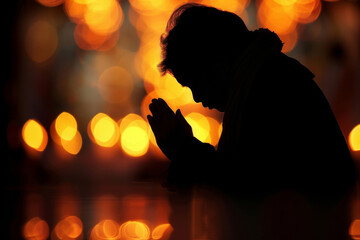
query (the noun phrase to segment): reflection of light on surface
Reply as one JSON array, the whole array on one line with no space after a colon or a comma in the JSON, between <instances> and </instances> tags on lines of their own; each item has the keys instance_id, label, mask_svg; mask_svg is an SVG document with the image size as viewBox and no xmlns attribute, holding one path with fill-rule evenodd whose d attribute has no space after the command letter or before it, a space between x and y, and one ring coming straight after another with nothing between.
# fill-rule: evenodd
<instances>
[{"instance_id":1,"label":"reflection of light on surface","mask_svg":"<svg viewBox=\"0 0 360 240\"><path fill-rule=\"evenodd\" d=\"M30 26L27 32L25 40L25 48L28 55L30 59L31 59L35 62L40 63L45 61L49 59L55 52L57 48L58 44L58 39L57 32L54 26L47 22L43 21L37 21Z\"/></svg>"},{"instance_id":2,"label":"reflection of light on surface","mask_svg":"<svg viewBox=\"0 0 360 240\"><path fill-rule=\"evenodd\" d=\"M121 236L127 240L146 240L150 238L150 230L148 226L144 223L137 221L130 221L123 223L120 228Z\"/></svg>"},{"instance_id":3,"label":"reflection of light on surface","mask_svg":"<svg viewBox=\"0 0 360 240\"><path fill-rule=\"evenodd\" d=\"M119 131L117 123L111 118L107 115L103 113L98 113L98 114L94 116L90 122L90 128L89 135L92 140L99 145L103 147L111 147L115 145L118 140L119 136Z\"/></svg>"},{"instance_id":4,"label":"reflection of light on surface","mask_svg":"<svg viewBox=\"0 0 360 240\"><path fill-rule=\"evenodd\" d=\"M134 82L129 72L123 68L116 66L114 66L107 69L102 73L98 82L98 86L101 96L107 101L114 104L121 103L127 100L131 94L134 86Z\"/></svg>"},{"instance_id":5,"label":"reflection of light on surface","mask_svg":"<svg viewBox=\"0 0 360 240\"><path fill-rule=\"evenodd\" d=\"M44 240L48 238L49 234L49 228L47 223L43 220L38 217L35 217L26 222L23 228L23 235L25 239L30 240Z\"/></svg>"},{"instance_id":6,"label":"reflection of light on surface","mask_svg":"<svg viewBox=\"0 0 360 240\"><path fill-rule=\"evenodd\" d=\"M74 239L79 239L79 237L81 237L83 229L83 225L81 220L78 217L74 216L68 216L56 224L54 231L55 235L52 236L52 240L71 239L76 240Z\"/></svg>"},{"instance_id":7,"label":"reflection of light on surface","mask_svg":"<svg viewBox=\"0 0 360 240\"><path fill-rule=\"evenodd\" d=\"M360 151L360 124L359 124L353 128L349 135L348 141L349 139L349 144L352 150L355 151Z\"/></svg>"},{"instance_id":8,"label":"reflection of light on surface","mask_svg":"<svg viewBox=\"0 0 360 240\"><path fill-rule=\"evenodd\" d=\"M55 123L55 129L60 138L65 140L70 141L75 135L77 131L77 123L75 118L71 114L67 112L63 112L56 118Z\"/></svg>"},{"instance_id":9,"label":"reflection of light on surface","mask_svg":"<svg viewBox=\"0 0 360 240\"><path fill-rule=\"evenodd\" d=\"M75 155L81 150L82 144L82 138L80 133L78 132L80 131L76 131L74 136L72 139L68 140L62 138L61 141L61 145L63 146L64 150L73 155Z\"/></svg>"},{"instance_id":10,"label":"reflection of light on surface","mask_svg":"<svg viewBox=\"0 0 360 240\"><path fill-rule=\"evenodd\" d=\"M360 221L359 219L355 219L357 220L354 220L350 226L349 231L349 235L353 238L351 239L358 240L360 239Z\"/></svg>"},{"instance_id":11,"label":"reflection of light on surface","mask_svg":"<svg viewBox=\"0 0 360 240\"><path fill-rule=\"evenodd\" d=\"M192 128L194 136L195 137L201 141L210 143L211 142L210 129L210 125L208 119L203 115L199 113L194 112L185 116L185 118Z\"/></svg>"},{"instance_id":12,"label":"reflection of light on surface","mask_svg":"<svg viewBox=\"0 0 360 240\"><path fill-rule=\"evenodd\" d=\"M163 240L170 236L170 235L173 230L172 226L168 223L164 224L159 225L153 229L152 234L152 239L156 240L161 239Z\"/></svg>"},{"instance_id":13,"label":"reflection of light on surface","mask_svg":"<svg viewBox=\"0 0 360 240\"><path fill-rule=\"evenodd\" d=\"M43 5L47 7L53 7L58 6L64 3L65 0L38 0L36 1Z\"/></svg>"},{"instance_id":14,"label":"reflection of light on surface","mask_svg":"<svg viewBox=\"0 0 360 240\"><path fill-rule=\"evenodd\" d=\"M29 119L24 125L22 129L22 137L25 143L30 147L38 151L43 152L46 147L48 141L48 137L46 132L42 125L41 125L36 121L32 119Z\"/></svg>"},{"instance_id":15,"label":"reflection of light on surface","mask_svg":"<svg viewBox=\"0 0 360 240\"><path fill-rule=\"evenodd\" d=\"M106 219L95 225L96 226L92 229L90 237L90 240L105 240L107 239L116 240L120 239L121 235L120 234L120 228L119 224L115 221L110 219Z\"/></svg>"}]
</instances>

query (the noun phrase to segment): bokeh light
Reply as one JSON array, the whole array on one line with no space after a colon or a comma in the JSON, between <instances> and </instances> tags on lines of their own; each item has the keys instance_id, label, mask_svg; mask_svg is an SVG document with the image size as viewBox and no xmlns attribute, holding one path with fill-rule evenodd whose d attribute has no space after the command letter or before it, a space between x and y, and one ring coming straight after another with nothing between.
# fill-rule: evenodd
<instances>
[{"instance_id":1,"label":"bokeh light","mask_svg":"<svg viewBox=\"0 0 360 240\"><path fill-rule=\"evenodd\" d=\"M30 147L40 152L44 151L47 145L48 140L48 136L46 131L42 125L35 120L34 119L30 119L23 125L22 132L22 137L24 142Z\"/></svg>"},{"instance_id":2,"label":"bokeh light","mask_svg":"<svg viewBox=\"0 0 360 240\"><path fill-rule=\"evenodd\" d=\"M210 125L208 119L203 115L199 113L193 112L185 116L185 118L192 128L194 137L195 137L200 140L200 141L209 143L211 142L210 129Z\"/></svg>"},{"instance_id":3,"label":"bokeh light","mask_svg":"<svg viewBox=\"0 0 360 240\"><path fill-rule=\"evenodd\" d=\"M121 146L125 153L133 157L139 157L144 155L148 151L149 145L149 126L142 117L136 114L129 114L123 118L120 122L120 129L121 135L120 142Z\"/></svg>"},{"instance_id":4,"label":"bokeh light","mask_svg":"<svg viewBox=\"0 0 360 240\"><path fill-rule=\"evenodd\" d=\"M348 141L349 141L350 148L354 151L360 151L360 124L356 125L351 131L349 135Z\"/></svg>"},{"instance_id":5,"label":"bokeh light","mask_svg":"<svg viewBox=\"0 0 360 240\"><path fill-rule=\"evenodd\" d=\"M58 46L58 36L57 31L54 26L50 23L46 21L36 21L32 23L28 29L25 39L25 48L28 55L30 59L37 63L41 63L51 58L54 54Z\"/></svg>"},{"instance_id":6,"label":"bokeh light","mask_svg":"<svg viewBox=\"0 0 360 240\"><path fill-rule=\"evenodd\" d=\"M103 220L99 223L95 225L91 232L90 236L90 240L119 240L121 236L119 224L115 221L111 219L107 219Z\"/></svg>"},{"instance_id":7,"label":"bokeh light","mask_svg":"<svg viewBox=\"0 0 360 240\"><path fill-rule=\"evenodd\" d=\"M169 238L171 233L173 230L172 226L168 223L164 223L166 224L163 224L156 226L153 230L151 235L153 240L160 240L158 239L164 240Z\"/></svg>"},{"instance_id":8,"label":"bokeh light","mask_svg":"<svg viewBox=\"0 0 360 240\"><path fill-rule=\"evenodd\" d=\"M26 222L23 228L23 237L27 240L45 240L48 238L49 234L49 227L46 221L45 221L38 217L34 217Z\"/></svg>"},{"instance_id":9,"label":"bokeh light","mask_svg":"<svg viewBox=\"0 0 360 240\"><path fill-rule=\"evenodd\" d=\"M150 238L150 230L148 226L144 223L139 221L128 221L124 223L123 223L120 228L121 234L122 237L127 240L146 240Z\"/></svg>"},{"instance_id":10,"label":"bokeh light","mask_svg":"<svg viewBox=\"0 0 360 240\"><path fill-rule=\"evenodd\" d=\"M98 82L98 87L101 95L106 101L110 103L117 104L124 102L129 99L132 93L134 86L134 81L131 75L128 71L121 67L117 66L113 66L105 70L101 75Z\"/></svg>"},{"instance_id":11,"label":"bokeh light","mask_svg":"<svg viewBox=\"0 0 360 240\"><path fill-rule=\"evenodd\" d=\"M60 138L65 140L68 141L69 141L74 138L75 135L77 131L77 122L74 116L67 112L63 112L56 118L55 123L55 128L56 132Z\"/></svg>"},{"instance_id":12,"label":"bokeh light","mask_svg":"<svg viewBox=\"0 0 360 240\"><path fill-rule=\"evenodd\" d=\"M104 113L97 113L92 119L89 124L88 131L89 136L94 142L100 146L105 147L113 147L117 142L119 138L119 129L117 123L110 117Z\"/></svg>"},{"instance_id":13,"label":"bokeh light","mask_svg":"<svg viewBox=\"0 0 360 240\"><path fill-rule=\"evenodd\" d=\"M73 138L69 140L68 140L61 138L61 144L64 150L69 153L73 155L74 155L78 154L82 147L82 143L83 143L81 135L78 130L76 132Z\"/></svg>"},{"instance_id":14,"label":"bokeh light","mask_svg":"<svg viewBox=\"0 0 360 240\"><path fill-rule=\"evenodd\" d=\"M353 238L351 239L358 240L360 239L360 219L355 219L351 224L349 230L349 235Z\"/></svg>"},{"instance_id":15,"label":"bokeh light","mask_svg":"<svg viewBox=\"0 0 360 240\"><path fill-rule=\"evenodd\" d=\"M82 237L83 227L82 221L76 216L68 216L57 223L54 229L52 236L52 240L63 240L61 239L68 240L66 239L78 240Z\"/></svg>"},{"instance_id":16,"label":"bokeh light","mask_svg":"<svg viewBox=\"0 0 360 240\"><path fill-rule=\"evenodd\" d=\"M91 50L106 51L115 47L119 37L119 29L123 22L124 16L123 11L119 2L115 0L91 1L93 0L65 0L65 11L71 20L77 24L74 31L74 38L77 45L84 50Z\"/></svg>"}]
</instances>

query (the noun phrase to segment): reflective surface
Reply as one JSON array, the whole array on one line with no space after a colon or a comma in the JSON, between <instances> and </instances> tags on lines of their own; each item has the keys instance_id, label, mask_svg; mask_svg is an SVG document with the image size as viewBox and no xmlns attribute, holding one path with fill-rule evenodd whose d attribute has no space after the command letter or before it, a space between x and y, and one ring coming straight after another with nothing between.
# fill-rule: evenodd
<instances>
[{"instance_id":1,"label":"reflective surface","mask_svg":"<svg viewBox=\"0 0 360 240\"><path fill-rule=\"evenodd\" d=\"M11 189L9 206L11 210L9 225L9 239L34 239L39 240L52 239L90 239L94 240L107 239L134 240L139 239L169 239L173 240L202 239L216 240L233 239L360 239L360 198L356 194L336 199L331 197L319 199L311 199L294 192L282 192L262 198L257 198L231 194L199 187L171 192L161 186L160 182L150 181L148 182L129 182L105 184L93 184L60 183L48 185L47 184Z\"/></svg>"}]
</instances>

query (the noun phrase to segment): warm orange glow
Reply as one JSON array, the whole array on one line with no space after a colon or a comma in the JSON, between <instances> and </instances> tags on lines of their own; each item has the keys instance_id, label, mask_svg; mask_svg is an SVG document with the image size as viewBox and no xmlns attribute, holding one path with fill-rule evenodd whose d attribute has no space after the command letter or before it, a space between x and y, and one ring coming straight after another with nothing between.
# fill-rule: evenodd
<instances>
[{"instance_id":1,"label":"warm orange glow","mask_svg":"<svg viewBox=\"0 0 360 240\"><path fill-rule=\"evenodd\" d=\"M74 138L77 131L77 123L75 118L74 117L74 116L67 112L63 112L56 118L55 123L55 129L59 137L64 140L69 141Z\"/></svg>"},{"instance_id":2,"label":"warm orange glow","mask_svg":"<svg viewBox=\"0 0 360 240\"><path fill-rule=\"evenodd\" d=\"M28 55L30 59L37 63L43 62L47 60L53 56L58 46L58 37L57 32L54 26L48 22L44 21L37 21L32 24L28 29L25 40L25 48Z\"/></svg>"},{"instance_id":3,"label":"warm orange glow","mask_svg":"<svg viewBox=\"0 0 360 240\"><path fill-rule=\"evenodd\" d=\"M119 138L119 129L117 123L111 118L107 115L103 113L98 113L98 114L94 116L90 122L90 129L89 134L91 139L92 139L99 145L103 147L111 147L115 145Z\"/></svg>"},{"instance_id":4,"label":"warm orange glow","mask_svg":"<svg viewBox=\"0 0 360 240\"><path fill-rule=\"evenodd\" d=\"M348 141L349 141L350 148L354 151L360 151L360 124L359 124L353 128L349 135Z\"/></svg>"},{"instance_id":5,"label":"warm orange glow","mask_svg":"<svg viewBox=\"0 0 360 240\"><path fill-rule=\"evenodd\" d=\"M219 129L220 123L215 119L210 117L206 117L207 120L209 124L210 130L209 129L210 133L209 131L210 138L208 142L214 146L218 144L219 138Z\"/></svg>"},{"instance_id":6,"label":"warm orange glow","mask_svg":"<svg viewBox=\"0 0 360 240\"><path fill-rule=\"evenodd\" d=\"M159 225L153 229L152 234L152 239L156 240L160 239L163 240L168 239L168 238L173 230L172 226L168 223L163 224Z\"/></svg>"},{"instance_id":7,"label":"warm orange glow","mask_svg":"<svg viewBox=\"0 0 360 240\"><path fill-rule=\"evenodd\" d=\"M80 131L76 131L76 132L73 138L69 140L63 139L62 137L61 142L62 147L63 145L64 150L73 155L79 154L77 153L81 150L82 144L82 138L80 133L78 132Z\"/></svg>"},{"instance_id":8,"label":"warm orange glow","mask_svg":"<svg viewBox=\"0 0 360 240\"><path fill-rule=\"evenodd\" d=\"M105 70L101 75L98 82L98 87L101 95L107 102L117 104L124 102L129 98L132 93L134 86L134 80L129 72L123 68L118 66L114 66Z\"/></svg>"},{"instance_id":9,"label":"warm orange glow","mask_svg":"<svg viewBox=\"0 0 360 240\"><path fill-rule=\"evenodd\" d=\"M71 20L78 24L75 28L74 35L75 41L80 48L86 50L91 50L106 51L115 47L119 37L118 31L123 22L123 11L118 1L114 0L92 1L94 0L65 0L65 10Z\"/></svg>"},{"instance_id":10,"label":"warm orange glow","mask_svg":"<svg viewBox=\"0 0 360 240\"><path fill-rule=\"evenodd\" d=\"M349 235L353 238L351 239L358 240L360 239L360 219L355 219L357 220L354 220L350 226L349 231Z\"/></svg>"},{"instance_id":11,"label":"warm orange glow","mask_svg":"<svg viewBox=\"0 0 360 240\"><path fill-rule=\"evenodd\" d=\"M288 34L296 29L297 23L292 15L295 13L289 11L287 12L283 6L278 3L271 0L263 0L260 4L258 8L258 19L261 26L268 28L272 31L276 32L278 34L284 34L282 35Z\"/></svg>"},{"instance_id":12,"label":"warm orange glow","mask_svg":"<svg viewBox=\"0 0 360 240\"><path fill-rule=\"evenodd\" d=\"M85 13L87 7L86 2L87 4L87 1L79 2L81 1L73 0L65 0L65 10L67 14L72 21L76 23L80 23L82 20Z\"/></svg>"},{"instance_id":13,"label":"warm orange glow","mask_svg":"<svg viewBox=\"0 0 360 240\"><path fill-rule=\"evenodd\" d=\"M25 143L30 147L38 151L43 152L46 147L48 141L48 137L47 133L42 125L36 121L32 119L29 119L24 125L22 129L22 137Z\"/></svg>"},{"instance_id":14,"label":"warm orange glow","mask_svg":"<svg viewBox=\"0 0 360 240\"><path fill-rule=\"evenodd\" d=\"M38 0L36 1L43 5L47 7L53 7L58 6L64 3L64 0Z\"/></svg>"},{"instance_id":15,"label":"warm orange glow","mask_svg":"<svg viewBox=\"0 0 360 240\"><path fill-rule=\"evenodd\" d=\"M104 35L112 33L118 30L121 25L123 21L123 13L120 5L118 1L112 0L104 0L100 1L92 1L88 2L86 10L84 14L84 22L88 25L90 29L96 33Z\"/></svg>"},{"instance_id":16,"label":"warm orange glow","mask_svg":"<svg viewBox=\"0 0 360 240\"><path fill-rule=\"evenodd\" d=\"M59 222L55 227L54 231L56 235L53 238L61 240L62 239L71 239L75 240L79 238L82 234L83 230L83 226L82 222L78 217L74 216L68 216Z\"/></svg>"},{"instance_id":17,"label":"warm orange glow","mask_svg":"<svg viewBox=\"0 0 360 240\"><path fill-rule=\"evenodd\" d=\"M85 24L79 24L75 27L74 34L74 38L76 43L81 49L88 50L96 50L100 48L105 44L106 44L109 39L109 35L104 35L98 34L94 32Z\"/></svg>"},{"instance_id":18,"label":"warm orange glow","mask_svg":"<svg viewBox=\"0 0 360 240\"><path fill-rule=\"evenodd\" d=\"M26 222L23 228L23 235L25 239L30 240L44 240L48 238L49 234L49 228L47 223L43 220L38 217L35 217Z\"/></svg>"},{"instance_id":19,"label":"warm orange glow","mask_svg":"<svg viewBox=\"0 0 360 240\"><path fill-rule=\"evenodd\" d=\"M209 143L211 142L210 129L210 125L208 119L203 115L199 113L193 112L185 116L185 118L192 128L194 136L203 142L207 142Z\"/></svg>"},{"instance_id":20,"label":"warm orange glow","mask_svg":"<svg viewBox=\"0 0 360 240\"><path fill-rule=\"evenodd\" d=\"M286 53L292 51L295 46L298 40L298 31L296 30L288 34L282 35L279 34L279 37L284 44L283 47L282 52Z\"/></svg>"},{"instance_id":21,"label":"warm orange glow","mask_svg":"<svg viewBox=\"0 0 360 240\"><path fill-rule=\"evenodd\" d=\"M129 114L121 120L120 125L121 138L120 141L121 146L125 153L131 156L136 157L143 156L147 151L149 147L149 128L147 123L139 115L133 114Z\"/></svg>"},{"instance_id":22,"label":"warm orange glow","mask_svg":"<svg viewBox=\"0 0 360 240\"><path fill-rule=\"evenodd\" d=\"M152 16L160 14L162 12L168 11L172 11L176 5L176 1L162 0L151 0L153 1L147 0L129 0L129 1L131 5L136 11L142 15L148 16Z\"/></svg>"},{"instance_id":23,"label":"warm orange glow","mask_svg":"<svg viewBox=\"0 0 360 240\"><path fill-rule=\"evenodd\" d=\"M201 3L206 5L215 7L220 9L223 10L238 13L236 14L241 14L244 10L247 5L248 5L250 1L248 0L202 0Z\"/></svg>"},{"instance_id":24,"label":"warm orange glow","mask_svg":"<svg viewBox=\"0 0 360 240\"><path fill-rule=\"evenodd\" d=\"M137 221L130 221L123 223L120 228L121 234L122 237L127 240L146 240L150 238L150 230L148 226L144 223Z\"/></svg>"},{"instance_id":25,"label":"warm orange glow","mask_svg":"<svg viewBox=\"0 0 360 240\"><path fill-rule=\"evenodd\" d=\"M95 225L96 226L92 229L90 237L90 240L106 240L104 239L113 240L119 240L121 236L120 233L120 228L119 224L115 221L110 219L106 219Z\"/></svg>"}]
</instances>

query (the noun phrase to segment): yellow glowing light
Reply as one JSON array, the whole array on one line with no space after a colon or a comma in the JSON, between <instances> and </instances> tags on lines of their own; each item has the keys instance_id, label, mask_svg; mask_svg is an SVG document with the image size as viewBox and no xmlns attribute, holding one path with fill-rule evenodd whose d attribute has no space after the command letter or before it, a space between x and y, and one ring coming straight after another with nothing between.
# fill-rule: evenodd
<instances>
[{"instance_id":1,"label":"yellow glowing light","mask_svg":"<svg viewBox=\"0 0 360 240\"><path fill-rule=\"evenodd\" d=\"M73 155L79 154L77 153L81 150L82 144L82 139L81 135L77 130L73 138L69 140L67 140L62 138L61 141L61 145L63 146L64 150Z\"/></svg>"},{"instance_id":2,"label":"yellow glowing light","mask_svg":"<svg viewBox=\"0 0 360 240\"><path fill-rule=\"evenodd\" d=\"M115 221L110 219L106 219L95 225L96 226L92 229L90 237L90 240L101 240L108 239L115 240L119 240L121 236L120 233L120 228L119 224Z\"/></svg>"},{"instance_id":3,"label":"yellow glowing light","mask_svg":"<svg viewBox=\"0 0 360 240\"><path fill-rule=\"evenodd\" d=\"M168 223L159 225L153 229L152 234L152 239L156 240L161 239L165 239L166 236L165 235L169 236L173 230L172 226Z\"/></svg>"},{"instance_id":4,"label":"yellow glowing light","mask_svg":"<svg viewBox=\"0 0 360 240\"><path fill-rule=\"evenodd\" d=\"M209 131L210 137L207 142L215 146L216 145L218 144L219 138L219 129L220 123L215 119L210 117L206 117L207 120L209 124Z\"/></svg>"},{"instance_id":5,"label":"yellow glowing light","mask_svg":"<svg viewBox=\"0 0 360 240\"><path fill-rule=\"evenodd\" d=\"M33 239L40 240L44 240L48 238L49 234L49 227L47 223L43 220L38 217L35 217L26 222L23 228L23 235L25 239L30 240L35 240Z\"/></svg>"},{"instance_id":6,"label":"yellow glowing light","mask_svg":"<svg viewBox=\"0 0 360 240\"><path fill-rule=\"evenodd\" d=\"M185 116L185 118L192 128L194 136L195 137L201 141L210 143L211 142L210 129L210 125L208 119L203 115L199 113L193 112Z\"/></svg>"},{"instance_id":7,"label":"yellow glowing light","mask_svg":"<svg viewBox=\"0 0 360 240\"><path fill-rule=\"evenodd\" d=\"M113 66L105 70L101 75L98 82L98 86L101 96L108 102L116 104L121 103L125 101L129 98L132 93L134 86L134 81L131 75L128 71L121 67L117 66Z\"/></svg>"},{"instance_id":8,"label":"yellow glowing light","mask_svg":"<svg viewBox=\"0 0 360 240\"><path fill-rule=\"evenodd\" d=\"M352 239L356 240L360 240L360 219L355 219L357 220L354 220L350 226L349 230L349 234L352 238Z\"/></svg>"},{"instance_id":9,"label":"yellow glowing light","mask_svg":"<svg viewBox=\"0 0 360 240\"><path fill-rule=\"evenodd\" d=\"M242 12L249 3L251 1L247 0L202 0L201 3L207 5L215 7L225 11L236 12L237 14L241 14Z\"/></svg>"},{"instance_id":10,"label":"yellow glowing light","mask_svg":"<svg viewBox=\"0 0 360 240\"><path fill-rule=\"evenodd\" d=\"M353 151L360 151L360 124L356 125L351 131L349 135L348 141L350 146Z\"/></svg>"},{"instance_id":11,"label":"yellow glowing light","mask_svg":"<svg viewBox=\"0 0 360 240\"><path fill-rule=\"evenodd\" d=\"M29 119L24 125L22 129L22 137L25 143L30 147L36 150L41 152L45 149L47 144L48 138L47 134L43 126L36 121L32 119Z\"/></svg>"},{"instance_id":12,"label":"yellow glowing light","mask_svg":"<svg viewBox=\"0 0 360 240\"><path fill-rule=\"evenodd\" d=\"M130 221L123 223L120 228L121 236L125 238L127 240L146 240L150 238L150 230L148 226L144 223L137 221Z\"/></svg>"},{"instance_id":13,"label":"yellow glowing light","mask_svg":"<svg viewBox=\"0 0 360 240\"><path fill-rule=\"evenodd\" d=\"M147 151L149 147L149 137L147 131L147 129L145 129L139 126L128 126L121 134L121 146L124 151L129 155L135 157L143 156Z\"/></svg>"},{"instance_id":14,"label":"yellow glowing light","mask_svg":"<svg viewBox=\"0 0 360 240\"><path fill-rule=\"evenodd\" d=\"M57 239L76 239L81 235L83 230L83 226L82 222L78 217L74 216L69 216L58 222L54 230L57 237Z\"/></svg>"},{"instance_id":15,"label":"yellow glowing light","mask_svg":"<svg viewBox=\"0 0 360 240\"><path fill-rule=\"evenodd\" d=\"M64 140L69 141L74 137L77 131L77 123L75 118L74 117L74 116L67 112L63 112L56 118L55 123L55 129L59 137Z\"/></svg>"},{"instance_id":16,"label":"yellow glowing light","mask_svg":"<svg viewBox=\"0 0 360 240\"><path fill-rule=\"evenodd\" d=\"M104 0L100 1L93 1L88 4L86 10L84 14L84 20L91 30L95 32L103 35L105 34L109 34L118 30L121 25L123 21L123 12L121 7L118 1L112 0Z\"/></svg>"},{"instance_id":17,"label":"yellow glowing light","mask_svg":"<svg viewBox=\"0 0 360 240\"><path fill-rule=\"evenodd\" d=\"M119 129L117 123L111 118L107 115L103 113L98 113L98 114L94 116L90 123L90 131L95 142L99 145L103 147L111 147L115 145L118 140L119 136Z\"/></svg>"},{"instance_id":18,"label":"yellow glowing light","mask_svg":"<svg viewBox=\"0 0 360 240\"><path fill-rule=\"evenodd\" d=\"M48 22L44 21L37 21L32 24L29 28L26 35L25 40L25 48L28 55L30 59L37 63L40 63L45 61L52 57L56 50L58 45L58 37L57 32L54 26Z\"/></svg>"}]
</instances>

